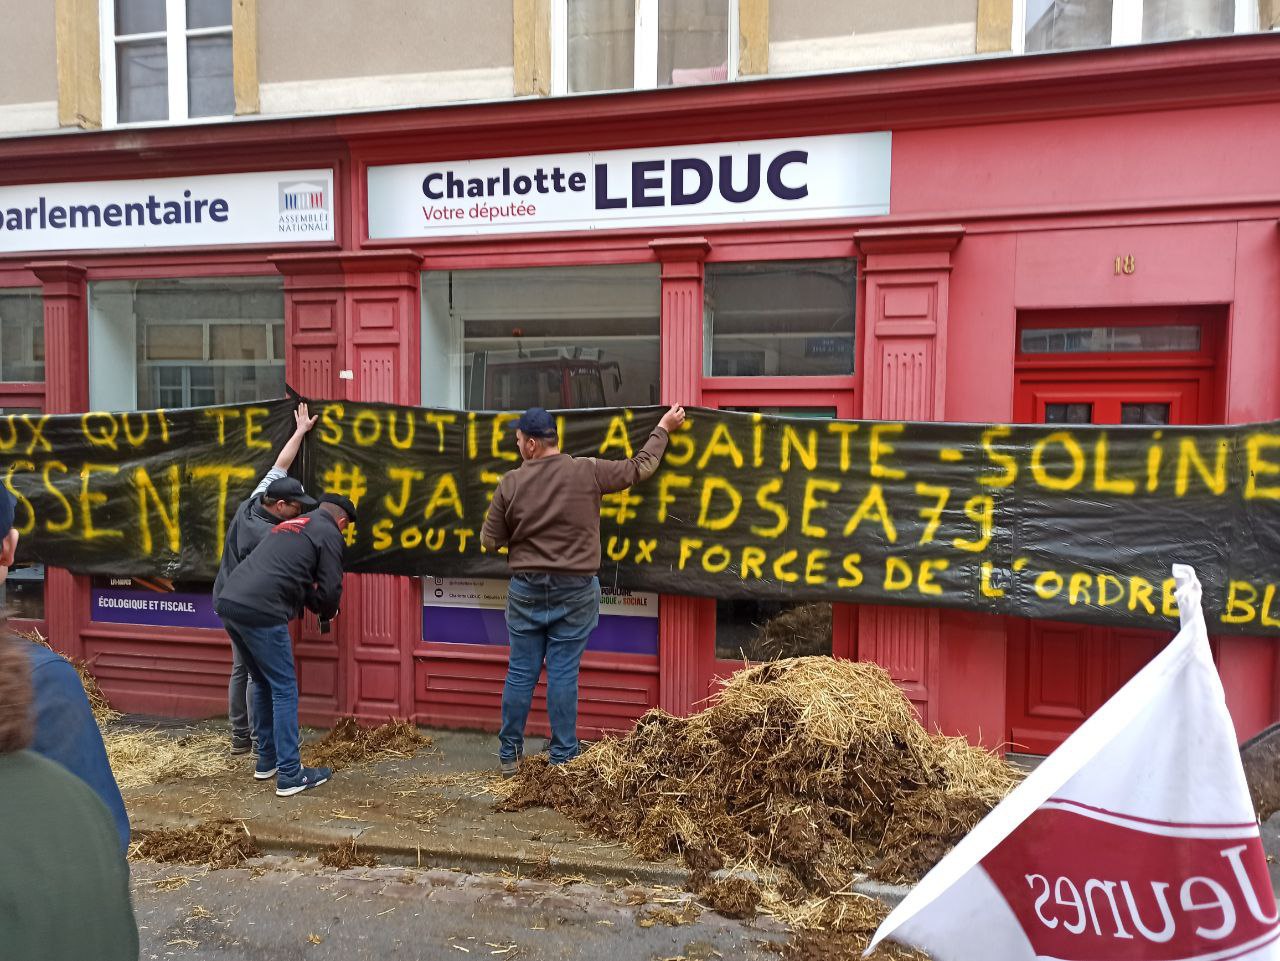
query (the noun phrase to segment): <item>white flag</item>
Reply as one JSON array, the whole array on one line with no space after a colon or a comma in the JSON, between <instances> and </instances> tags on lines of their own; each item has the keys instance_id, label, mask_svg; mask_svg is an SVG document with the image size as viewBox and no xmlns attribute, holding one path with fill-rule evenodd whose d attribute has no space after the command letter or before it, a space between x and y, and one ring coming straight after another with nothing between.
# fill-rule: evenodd
<instances>
[{"instance_id":1,"label":"white flag","mask_svg":"<svg viewBox=\"0 0 1280 961\"><path fill-rule=\"evenodd\" d=\"M1063 743L912 890L879 928L867 952L885 937L924 949L939 961L1182 961L1255 961L1280 958L1280 919L1221 683L1213 664L1194 570L1175 564L1181 630L1174 640Z\"/></svg>"}]
</instances>

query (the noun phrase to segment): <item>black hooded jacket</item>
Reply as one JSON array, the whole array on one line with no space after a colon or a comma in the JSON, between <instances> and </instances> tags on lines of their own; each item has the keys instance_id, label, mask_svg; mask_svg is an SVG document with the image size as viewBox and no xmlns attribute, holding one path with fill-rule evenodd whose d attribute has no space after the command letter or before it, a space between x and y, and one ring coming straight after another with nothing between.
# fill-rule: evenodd
<instances>
[{"instance_id":1,"label":"black hooded jacket","mask_svg":"<svg viewBox=\"0 0 1280 961\"><path fill-rule=\"evenodd\" d=\"M300 615L304 607L326 620L337 614L342 590L342 562L345 540L334 518L324 510L318 509L304 515L278 524L226 578L215 606L219 615L248 625L267 626L286 622Z\"/></svg>"}]
</instances>

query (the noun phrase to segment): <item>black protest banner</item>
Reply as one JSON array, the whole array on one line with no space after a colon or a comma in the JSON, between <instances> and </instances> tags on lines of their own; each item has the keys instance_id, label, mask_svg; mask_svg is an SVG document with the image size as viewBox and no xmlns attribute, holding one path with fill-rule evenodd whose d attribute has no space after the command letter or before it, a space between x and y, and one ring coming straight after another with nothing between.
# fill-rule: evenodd
<instances>
[{"instance_id":1,"label":"black protest banner","mask_svg":"<svg viewBox=\"0 0 1280 961\"><path fill-rule=\"evenodd\" d=\"M631 490L603 498L601 579L616 586L695 595L922 604L1122 626L1169 628L1176 620L1169 565L1192 563L1203 581L1212 630L1256 634L1280 634L1280 424L1124 428L821 421L693 409L655 477ZM255 404L164 411L0 416L0 462L18 503L19 557L93 574L211 580L231 513L269 466L290 432L292 399ZM350 570L410 575L504 576L506 559L481 551L478 534L501 473L520 465L512 438L515 415L318 400L319 421L303 452L308 488L348 494L360 504L360 523L347 529ZM628 457L641 446L661 414L660 408L569 412L558 416L565 450L579 456Z\"/></svg>"},{"instance_id":2,"label":"black protest banner","mask_svg":"<svg viewBox=\"0 0 1280 961\"><path fill-rule=\"evenodd\" d=\"M4 483L16 496L15 526L20 532L18 560L40 561L82 573L211 580L216 573L227 523L235 509L262 476L293 429L293 401L281 400L258 404L120 413L95 412L70 415L15 415L0 417L0 462L5 468Z\"/></svg>"},{"instance_id":3,"label":"black protest banner","mask_svg":"<svg viewBox=\"0 0 1280 961\"><path fill-rule=\"evenodd\" d=\"M1074 427L825 421L692 409L686 428L673 437L662 467L652 480L602 501L602 582L637 589L698 595L941 605L995 613L1164 629L1176 624L1170 565L1193 564L1205 586L1211 630L1272 635L1280 631L1280 423L1223 427ZM445 576L504 576L505 559L481 551L479 534L493 489L504 472L518 467L512 414L421 409L374 404L315 402L320 421L308 444L308 487L344 493L359 502L360 523L348 531L348 566L357 571ZM628 457L644 443L661 409L570 411L559 416L564 451L578 456Z\"/></svg>"}]
</instances>

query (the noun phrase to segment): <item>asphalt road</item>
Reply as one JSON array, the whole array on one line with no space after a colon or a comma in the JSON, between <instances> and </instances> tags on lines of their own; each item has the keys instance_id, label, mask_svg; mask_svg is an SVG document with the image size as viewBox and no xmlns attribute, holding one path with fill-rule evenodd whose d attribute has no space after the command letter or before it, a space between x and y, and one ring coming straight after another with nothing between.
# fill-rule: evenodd
<instances>
[{"instance_id":1,"label":"asphalt road","mask_svg":"<svg viewBox=\"0 0 1280 961\"><path fill-rule=\"evenodd\" d=\"M389 868L335 870L319 867L315 861L267 858L258 870L219 870L140 862L133 863L135 911L140 931L143 961L194 958L222 961L355 961L398 958L426 961L576 959L584 961L653 961L657 959L777 961L764 942L784 940L784 934L770 922L737 923L706 911L691 923L675 925L651 916L661 911L679 911L681 892L595 886L468 875L444 871Z\"/></svg>"}]
</instances>

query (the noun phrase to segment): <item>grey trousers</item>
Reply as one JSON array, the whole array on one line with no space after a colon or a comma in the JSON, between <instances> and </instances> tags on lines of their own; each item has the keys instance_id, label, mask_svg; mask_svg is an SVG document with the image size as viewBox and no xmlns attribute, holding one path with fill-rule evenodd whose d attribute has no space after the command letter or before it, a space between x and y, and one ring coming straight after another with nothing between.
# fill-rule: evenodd
<instances>
[{"instance_id":1,"label":"grey trousers","mask_svg":"<svg viewBox=\"0 0 1280 961\"><path fill-rule=\"evenodd\" d=\"M254 696L253 691L254 683L239 653L239 645L232 644L233 662L228 691L228 714L233 742L251 741L252 727L250 712ZM224 627L231 633L232 628L224 623Z\"/></svg>"}]
</instances>

